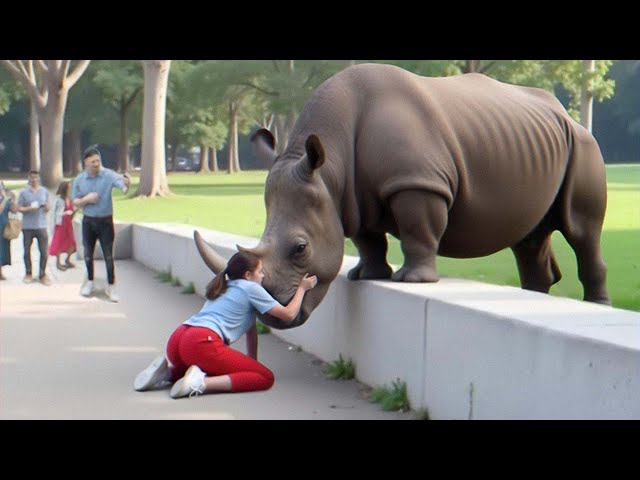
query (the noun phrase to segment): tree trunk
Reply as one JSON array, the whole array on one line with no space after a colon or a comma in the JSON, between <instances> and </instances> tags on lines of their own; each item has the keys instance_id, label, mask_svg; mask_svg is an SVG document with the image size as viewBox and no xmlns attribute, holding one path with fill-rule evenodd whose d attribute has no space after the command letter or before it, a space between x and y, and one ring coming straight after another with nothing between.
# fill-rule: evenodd
<instances>
[{"instance_id":1,"label":"tree trunk","mask_svg":"<svg viewBox=\"0 0 640 480\"><path fill-rule=\"evenodd\" d=\"M217 150L214 148L210 148L210 156L209 154L211 166L210 169L214 172L218 172L219 170L217 155Z\"/></svg>"},{"instance_id":2,"label":"tree trunk","mask_svg":"<svg viewBox=\"0 0 640 480\"><path fill-rule=\"evenodd\" d=\"M63 149L62 153L63 157L63 175L66 176L70 175L72 159L71 160L70 137L71 132L65 131L63 135Z\"/></svg>"},{"instance_id":3,"label":"tree trunk","mask_svg":"<svg viewBox=\"0 0 640 480\"><path fill-rule=\"evenodd\" d=\"M229 123L228 146L227 154L228 166L228 173L230 174L239 171L239 167L237 157L237 148L238 144L237 139L237 125L238 121L237 116L237 107L232 101L229 105Z\"/></svg>"},{"instance_id":4,"label":"tree trunk","mask_svg":"<svg viewBox=\"0 0 640 480\"><path fill-rule=\"evenodd\" d=\"M49 99L45 110L39 112L39 118L41 118L42 134L42 159L40 172L43 186L49 189L56 189L62 179L62 143L63 137L64 115L67 99L67 91L63 89L49 88Z\"/></svg>"},{"instance_id":5,"label":"tree trunk","mask_svg":"<svg viewBox=\"0 0 640 480\"><path fill-rule=\"evenodd\" d=\"M29 150L30 162L29 160L30 169L39 171L41 166L41 151L40 132L40 128L37 108L33 101L30 100L30 131Z\"/></svg>"},{"instance_id":6,"label":"tree trunk","mask_svg":"<svg viewBox=\"0 0 640 480\"><path fill-rule=\"evenodd\" d=\"M140 184L136 196L142 196L153 197L158 195L163 196L170 194L166 173L166 163L164 147L165 141L165 127L166 97L169 72L171 60L144 60L143 64L144 68L144 84L143 133L141 171Z\"/></svg>"},{"instance_id":7,"label":"tree trunk","mask_svg":"<svg viewBox=\"0 0 640 480\"><path fill-rule=\"evenodd\" d=\"M271 130L271 128L274 122L275 116L273 113L270 114L266 116L263 116L261 126L267 130Z\"/></svg>"},{"instance_id":8,"label":"tree trunk","mask_svg":"<svg viewBox=\"0 0 640 480\"><path fill-rule=\"evenodd\" d=\"M118 159L117 163L119 172L127 172L129 169L129 139L128 116L128 108L123 100L121 103L120 113L120 139L118 149Z\"/></svg>"},{"instance_id":9,"label":"tree trunk","mask_svg":"<svg viewBox=\"0 0 640 480\"><path fill-rule=\"evenodd\" d=\"M580 114L581 124L591 132L592 130L592 118L593 96L591 89L591 75L595 70L595 60L583 60L583 79L581 97L581 103Z\"/></svg>"},{"instance_id":10,"label":"tree trunk","mask_svg":"<svg viewBox=\"0 0 640 480\"><path fill-rule=\"evenodd\" d=\"M480 60L466 60L464 71L463 73L470 73L479 72L480 70Z\"/></svg>"},{"instance_id":11,"label":"tree trunk","mask_svg":"<svg viewBox=\"0 0 640 480\"><path fill-rule=\"evenodd\" d=\"M238 136L238 110L236 107L234 120L235 124L234 126L233 147L233 157L232 157L234 168L234 172L239 172L241 171L239 159Z\"/></svg>"},{"instance_id":12,"label":"tree trunk","mask_svg":"<svg viewBox=\"0 0 640 480\"><path fill-rule=\"evenodd\" d=\"M210 173L209 162L209 148L204 145L200 145L200 164L199 168L198 173Z\"/></svg>"},{"instance_id":13,"label":"tree trunk","mask_svg":"<svg viewBox=\"0 0 640 480\"><path fill-rule=\"evenodd\" d=\"M286 126L287 136L292 132L298 116L297 112L295 111L293 107L292 107L288 114L286 122ZM287 138L287 142L288 144L288 140Z\"/></svg>"},{"instance_id":14,"label":"tree trunk","mask_svg":"<svg viewBox=\"0 0 640 480\"><path fill-rule=\"evenodd\" d=\"M276 129L275 133L276 141L276 152L280 155L285 151L288 141L288 132L286 126L286 118L282 115L276 115Z\"/></svg>"},{"instance_id":15,"label":"tree trunk","mask_svg":"<svg viewBox=\"0 0 640 480\"><path fill-rule=\"evenodd\" d=\"M81 141L81 129L73 129L68 135L70 145L69 146L70 161L71 167L71 172L72 176L75 176L81 172L83 168L82 162Z\"/></svg>"}]
</instances>

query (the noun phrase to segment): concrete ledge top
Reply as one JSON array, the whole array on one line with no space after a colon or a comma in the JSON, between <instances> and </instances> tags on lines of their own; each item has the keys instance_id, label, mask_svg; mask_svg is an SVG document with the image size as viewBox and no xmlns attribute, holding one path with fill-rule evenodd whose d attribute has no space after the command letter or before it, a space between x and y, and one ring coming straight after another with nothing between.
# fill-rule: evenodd
<instances>
[{"instance_id":1,"label":"concrete ledge top","mask_svg":"<svg viewBox=\"0 0 640 480\"><path fill-rule=\"evenodd\" d=\"M252 248L258 245L259 239L227 233L189 225L173 223L135 223L139 227L145 227L155 229L159 229L165 232L181 236L186 236L192 239L194 231L198 230L205 240L209 243L236 249L236 244L242 245L243 247Z\"/></svg>"}]
</instances>

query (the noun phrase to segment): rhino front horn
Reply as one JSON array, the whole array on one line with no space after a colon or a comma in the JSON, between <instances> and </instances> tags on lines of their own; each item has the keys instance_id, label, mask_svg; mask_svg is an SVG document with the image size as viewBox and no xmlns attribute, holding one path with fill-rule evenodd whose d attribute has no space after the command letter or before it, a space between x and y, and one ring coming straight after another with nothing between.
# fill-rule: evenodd
<instances>
[{"instance_id":1,"label":"rhino front horn","mask_svg":"<svg viewBox=\"0 0 640 480\"><path fill-rule=\"evenodd\" d=\"M227 261L207 244L197 230L194 230L194 238L198 251L207 267L216 274L220 272L226 267Z\"/></svg>"},{"instance_id":2,"label":"rhino front horn","mask_svg":"<svg viewBox=\"0 0 640 480\"><path fill-rule=\"evenodd\" d=\"M257 247L253 248L247 248L242 246L236 243L236 247L238 251L243 252L247 252L252 253L258 256L259 257L263 257L265 253L265 249L264 245L258 245Z\"/></svg>"}]
</instances>

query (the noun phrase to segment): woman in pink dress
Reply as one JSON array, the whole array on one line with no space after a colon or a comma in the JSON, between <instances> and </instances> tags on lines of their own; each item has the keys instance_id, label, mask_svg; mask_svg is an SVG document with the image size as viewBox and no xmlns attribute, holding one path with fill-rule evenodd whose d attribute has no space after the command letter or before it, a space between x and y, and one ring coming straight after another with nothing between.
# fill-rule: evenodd
<instances>
[{"instance_id":1,"label":"woman in pink dress","mask_svg":"<svg viewBox=\"0 0 640 480\"><path fill-rule=\"evenodd\" d=\"M68 181L62 181L58 189L55 205L55 228L49 251L49 255L56 256L57 260L56 264L58 269L63 271L69 268L74 268L75 266L70 259L71 254L75 253L77 249L73 230L72 219L75 213L70 197L70 189L71 183ZM67 256L65 264L61 263L61 257L64 252Z\"/></svg>"}]
</instances>

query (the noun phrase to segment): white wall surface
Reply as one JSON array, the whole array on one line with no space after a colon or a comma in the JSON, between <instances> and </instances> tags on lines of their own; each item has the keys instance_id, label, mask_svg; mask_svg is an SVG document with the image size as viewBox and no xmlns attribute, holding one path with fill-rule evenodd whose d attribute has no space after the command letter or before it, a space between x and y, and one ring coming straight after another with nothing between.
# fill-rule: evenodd
<instances>
[{"instance_id":1,"label":"white wall surface","mask_svg":"<svg viewBox=\"0 0 640 480\"><path fill-rule=\"evenodd\" d=\"M507 287L445 277L435 284L407 284L384 281L350 282L345 274L358 260L352 257L345 257L342 269L323 301L302 327L272 333L327 361L337 360L339 354L354 361L358 379L371 386L390 385L396 379L405 380L412 409L427 408L433 419L640 419L640 313ZM132 226L132 256L139 262L157 271L169 270L185 284L192 281L201 296L213 275L199 258L193 237L193 226L146 224ZM227 259L236 251L235 244L252 247L258 243L256 239L199 229L205 240Z\"/></svg>"}]
</instances>

